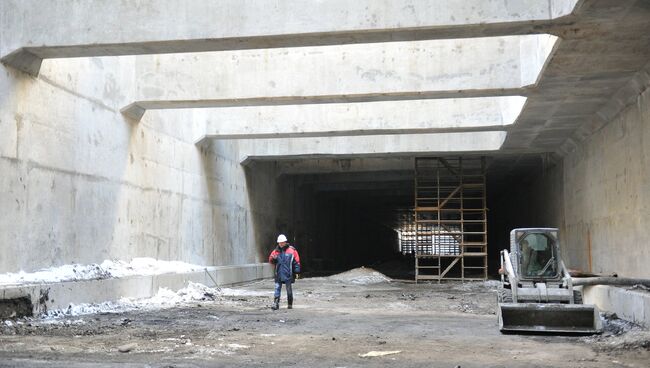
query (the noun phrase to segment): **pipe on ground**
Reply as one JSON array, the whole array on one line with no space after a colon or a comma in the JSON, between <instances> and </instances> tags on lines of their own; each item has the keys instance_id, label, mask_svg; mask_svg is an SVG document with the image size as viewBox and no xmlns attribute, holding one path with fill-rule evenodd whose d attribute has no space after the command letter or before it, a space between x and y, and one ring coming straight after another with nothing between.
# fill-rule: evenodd
<instances>
[{"instance_id":1,"label":"pipe on ground","mask_svg":"<svg viewBox=\"0 0 650 368\"><path fill-rule=\"evenodd\" d=\"M646 287L650 288L650 279L631 278L611 277L587 277L585 278L572 278L573 285L576 286L606 285L621 286L627 286L642 285Z\"/></svg>"}]
</instances>

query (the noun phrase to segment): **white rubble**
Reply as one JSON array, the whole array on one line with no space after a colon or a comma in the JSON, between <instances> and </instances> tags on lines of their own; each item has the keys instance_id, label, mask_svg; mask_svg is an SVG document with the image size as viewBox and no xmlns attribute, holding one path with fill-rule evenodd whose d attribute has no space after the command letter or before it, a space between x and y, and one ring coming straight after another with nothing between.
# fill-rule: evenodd
<instances>
[{"instance_id":1,"label":"white rubble","mask_svg":"<svg viewBox=\"0 0 650 368\"><path fill-rule=\"evenodd\" d=\"M168 308L187 303L199 301L211 301L217 299L222 294L219 290L197 283L189 282L188 286L176 292L166 288L160 288L158 292L154 297L145 299L123 298L117 301L110 301L101 303L97 303L70 305L66 310L52 310L47 312L46 318L50 318L74 316L102 313L120 313L135 310L154 310Z\"/></svg>"},{"instance_id":2,"label":"white rubble","mask_svg":"<svg viewBox=\"0 0 650 368\"><path fill-rule=\"evenodd\" d=\"M134 258L129 262L118 260L106 260L99 264L92 264L86 265L76 264L72 264L55 267L47 268L34 272L27 272L21 271L17 273L8 273L0 274L0 286L5 285L14 285L71 281L102 279L141 275L155 275L169 273L180 273L204 270L204 266L196 265L178 261L168 261L158 260L151 258L143 257L141 258Z\"/></svg>"},{"instance_id":3,"label":"white rubble","mask_svg":"<svg viewBox=\"0 0 650 368\"><path fill-rule=\"evenodd\" d=\"M385 282L389 282L392 280L390 278L381 273L376 271L372 268L360 267L341 273L335 275L329 276L329 279L338 281L360 285L366 285L380 283Z\"/></svg>"}]
</instances>

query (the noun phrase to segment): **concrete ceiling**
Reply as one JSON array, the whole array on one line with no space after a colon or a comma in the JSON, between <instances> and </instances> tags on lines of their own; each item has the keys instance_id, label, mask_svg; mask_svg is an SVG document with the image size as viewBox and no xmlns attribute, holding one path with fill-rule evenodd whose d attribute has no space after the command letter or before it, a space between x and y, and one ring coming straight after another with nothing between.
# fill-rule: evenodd
<instances>
[{"instance_id":1,"label":"concrete ceiling","mask_svg":"<svg viewBox=\"0 0 650 368\"><path fill-rule=\"evenodd\" d=\"M0 56L3 62L33 75L37 75L43 58L59 58L177 53L351 44L539 33L530 31L535 25L559 19L571 13L578 0L360 0L352 2L345 0L332 0L325 2L298 0L287 0L271 3L265 0L195 0L190 3L183 0L145 0L137 3L121 2L62 0L51 2L36 0L21 0L0 2L4 32L0 41Z\"/></svg>"},{"instance_id":2,"label":"concrete ceiling","mask_svg":"<svg viewBox=\"0 0 650 368\"><path fill-rule=\"evenodd\" d=\"M265 116L249 124L236 122L220 137L219 112L206 112L206 134L217 138L257 138L240 140L242 161L308 158L311 166L320 167L323 158L356 160L362 157L389 157L452 153L461 154L483 152L512 164L541 153L564 155L611 120L650 84L650 2L646 0L522 0L518 1L460 0L380 0L342 1L338 4L292 0L270 7L261 6L257 1L195 1L191 7L179 0L166 0L166 6L146 1L137 8L124 3L102 10L102 2L64 0L50 4L30 0L0 3L7 30L0 42L2 62L36 76L43 58L218 51L201 54L179 54L139 57L136 69L136 91L132 103L124 109L126 116L137 119L148 109L250 107L240 120L249 122L254 114ZM454 113L450 101L493 96L522 96L528 98L514 124L477 123L473 118L481 109L465 108L463 114ZM429 113L421 102L420 118L414 104L427 98L446 105L435 119L421 119ZM399 126L398 102L409 106L414 115L404 114L404 127ZM304 120L288 120L299 111L309 111ZM322 127L343 113L340 125ZM291 137L280 141L268 138L277 133ZM347 110L359 119L345 120ZM385 104L384 112L371 104ZM359 134L380 134L364 138Z\"/></svg>"}]
</instances>

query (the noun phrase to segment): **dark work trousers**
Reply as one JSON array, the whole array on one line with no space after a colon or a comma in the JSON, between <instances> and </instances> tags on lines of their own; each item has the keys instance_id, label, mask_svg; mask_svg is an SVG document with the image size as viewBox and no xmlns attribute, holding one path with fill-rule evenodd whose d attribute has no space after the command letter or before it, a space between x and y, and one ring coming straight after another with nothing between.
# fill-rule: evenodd
<instances>
[{"instance_id":1,"label":"dark work trousers","mask_svg":"<svg viewBox=\"0 0 650 368\"><path fill-rule=\"evenodd\" d=\"M285 285L287 294L288 300L293 300L292 286L292 282L290 281L278 281L280 282L275 282L275 286L274 297L279 298L281 297L281 291L283 283Z\"/></svg>"}]
</instances>

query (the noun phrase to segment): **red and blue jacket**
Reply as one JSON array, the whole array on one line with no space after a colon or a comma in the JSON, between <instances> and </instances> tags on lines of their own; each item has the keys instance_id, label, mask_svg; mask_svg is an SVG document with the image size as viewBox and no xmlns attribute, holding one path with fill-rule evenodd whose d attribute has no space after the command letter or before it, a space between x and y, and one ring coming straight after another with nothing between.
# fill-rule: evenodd
<instances>
[{"instance_id":1,"label":"red and blue jacket","mask_svg":"<svg viewBox=\"0 0 650 368\"><path fill-rule=\"evenodd\" d=\"M293 246L287 244L283 247L277 246L271 253L269 257L269 262L275 265L275 281L284 283L289 282L294 283L294 274L301 272L300 258L298 252Z\"/></svg>"}]
</instances>

